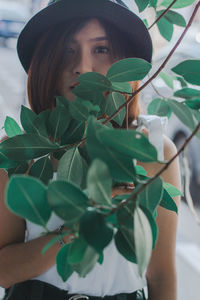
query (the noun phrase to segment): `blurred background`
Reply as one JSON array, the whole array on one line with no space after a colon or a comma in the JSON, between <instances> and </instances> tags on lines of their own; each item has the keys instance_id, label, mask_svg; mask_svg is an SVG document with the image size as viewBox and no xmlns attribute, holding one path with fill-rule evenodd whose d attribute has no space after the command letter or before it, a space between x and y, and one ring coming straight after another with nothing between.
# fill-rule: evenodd
<instances>
[{"instance_id":1,"label":"blurred background","mask_svg":"<svg viewBox=\"0 0 200 300\"><path fill-rule=\"evenodd\" d=\"M6 116L12 117L19 122L20 116L20 109L22 104L28 106L26 92L26 74L23 69L18 60L16 50L16 43L19 33L29 18L35 13L47 4L48 0L0 0L0 138L6 134L2 129ZM200 145L200 140L194 138L188 148L186 154L189 167L190 179L190 193L194 203L194 208L190 205L188 206L186 199L182 198L179 215L176 256L178 276L178 300L191 300L200 299L200 223L198 218L200 218L200 161L199 157ZM164 69L165 73L170 74L170 69L179 62L186 59L200 59L200 10L194 23L171 59ZM155 25L150 32L153 38L154 44L153 71L157 70L170 51L183 30L181 27L176 27L172 39L169 43L163 39L159 33ZM166 87L166 83L158 76L141 94L141 111L146 114L147 107L151 100L158 97L158 93L164 96L170 97L173 93L171 89ZM182 145L185 139L189 134L188 129L173 115L169 121L168 127L166 133L175 143L178 149ZM185 16L186 22L191 15L197 1L191 6L177 11ZM153 9L148 11L148 16L144 13L142 17L147 19L149 24L156 18ZM137 14L138 10L133 0L127 0L126 2ZM184 158L180 156L181 171L184 176ZM4 290L0 287L0 300L3 296ZM175 90L182 86L174 86ZM183 190L184 188L184 179L183 181Z\"/></svg>"}]
</instances>

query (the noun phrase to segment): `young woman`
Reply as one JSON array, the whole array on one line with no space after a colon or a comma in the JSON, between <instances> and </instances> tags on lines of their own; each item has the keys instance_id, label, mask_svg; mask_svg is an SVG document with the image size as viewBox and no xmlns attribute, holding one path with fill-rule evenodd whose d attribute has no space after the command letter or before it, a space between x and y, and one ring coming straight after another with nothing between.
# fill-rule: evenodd
<instances>
[{"instance_id":1,"label":"young woman","mask_svg":"<svg viewBox=\"0 0 200 300\"><path fill-rule=\"evenodd\" d=\"M120 1L102 0L56 0L50 2L46 8L33 17L25 27L18 40L18 52L21 63L28 74L28 95L31 108L36 113L55 106L55 95L62 95L70 101L74 101L73 89L77 84L77 77L84 73L94 71L105 75L112 63L122 58L131 57L139 57L151 62L152 50L151 39L142 21ZM59 243L55 244L42 256L41 251L46 244L52 237L46 236L40 236L41 228L12 214L5 205L4 194L8 178L6 171L0 170L0 285L8 290L5 299L38 299L75 299L79 298L100 299L109 296L109 300L118 298L131 299L145 299L143 289L146 284L145 280L138 275L137 266L125 260L111 244L107 247L103 264L97 266L84 278L79 278L77 274L73 274L66 282L62 282L56 271L55 262L56 255L60 247ZM176 214L159 206L157 220L159 235L146 275L149 300L176 300L176 285L175 248L177 219ZM164 181L168 182L180 189L180 180L178 162L176 159L162 175ZM165 136L164 141L164 156L166 161L176 154L175 145ZM131 121L138 119L139 109L136 98L133 104L129 106L129 117ZM148 176L152 176L160 170L161 166L155 162L154 164L140 164L147 170ZM53 218L49 221L52 231L57 229L60 225L57 219ZM125 192L117 188L113 190L113 196ZM63 238L65 243L69 243L69 236ZM133 91L138 83L133 83ZM25 233L26 229L28 234L25 242ZM180 202L177 197L176 202Z\"/></svg>"}]
</instances>

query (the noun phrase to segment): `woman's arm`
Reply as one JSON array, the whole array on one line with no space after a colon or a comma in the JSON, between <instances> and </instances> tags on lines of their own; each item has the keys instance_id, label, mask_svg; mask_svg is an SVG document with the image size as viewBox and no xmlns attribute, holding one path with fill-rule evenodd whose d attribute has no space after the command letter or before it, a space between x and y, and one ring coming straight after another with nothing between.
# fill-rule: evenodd
<instances>
[{"instance_id":1,"label":"woman's arm","mask_svg":"<svg viewBox=\"0 0 200 300\"><path fill-rule=\"evenodd\" d=\"M0 169L0 243L0 286L7 288L16 283L24 281L42 274L55 264L56 255L61 246L57 243L53 246L43 255L41 253L42 248L43 248L53 236L43 236L28 242L24 243L26 225L24 220L11 213L8 209L5 204L4 196L6 185L8 181L8 177L5 171ZM67 243L69 240L68 236L63 238Z\"/></svg>"},{"instance_id":2,"label":"woman's arm","mask_svg":"<svg viewBox=\"0 0 200 300\"><path fill-rule=\"evenodd\" d=\"M157 241L155 249L153 251L149 266L147 272L148 291L149 295L149 300L177 300L177 282L176 275L175 252L176 241L177 221L177 214L162 207L158 207L157 223L159 232ZM162 175L163 181L170 183L176 187L181 190L181 186L179 164L178 157L168 168ZM168 160L175 155L177 151L175 146L170 139L165 137L165 159ZM144 166L148 172L148 176L152 176L158 172L162 166L157 164L152 164L148 167L147 165ZM180 201L180 197L176 197L175 201L178 206Z\"/></svg>"}]
</instances>

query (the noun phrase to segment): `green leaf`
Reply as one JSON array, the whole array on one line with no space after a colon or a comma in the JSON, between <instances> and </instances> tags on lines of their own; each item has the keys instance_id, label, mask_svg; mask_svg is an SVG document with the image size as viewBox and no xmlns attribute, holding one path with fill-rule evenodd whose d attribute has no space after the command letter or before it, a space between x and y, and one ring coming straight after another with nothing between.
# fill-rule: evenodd
<instances>
[{"instance_id":1,"label":"green leaf","mask_svg":"<svg viewBox=\"0 0 200 300\"><path fill-rule=\"evenodd\" d=\"M172 8L182 8L190 5L196 1L194 0L177 0L176 3L173 4ZM172 2L172 0L165 0L160 4L163 6L168 7Z\"/></svg>"},{"instance_id":2,"label":"green leaf","mask_svg":"<svg viewBox=\"0 0 200 300\"><path fill-rule=\"evenodd\" d=\"M58 234L50 240L44 247L41 252L43 256L55 243L56 243L60 240L61 236L62 235Z\"/></svg>"},{"instance_id":3,"label":"green leaf","mask_svg":"<svg viewBox=\"0 0 200 300\"><path fill-rule=\"evenodd\" d=\"M161 206L167 209L175 212L178 213L178 209L176 204L175 202L166 189L164 189L163 197L160 203L160 207Z\"/></svg>"},{"instance_id":4,"label":"green leaf","mask_svg":"<svg viewBox=\"0 0 200 300\"><path fill-rule=\"evenodd\" d=\"M147 29L148 29L149 25L147 19L143 19L143 22Z\"/></svg>"},{"instance_id":5,"label":"green leaf","mask_svg":"<svg viewBox=\"0 0 200 300\"><path fill-rule=\"evenodd\" d=\"M185 101L185 103L189 108L199 110L200 108L200 98L196 99L190 99Z\"/></svg>"},{"instance_id":6,"label":"green leaf","mask_svg":"<svg viewBox=\"0 0 200 300\"><path fill-rule=\"evenodd\" d=\"M147 216L146 215L141 208L140 209L139 207L135 209L134 216L134 231L135 247L138 266L138 268L140 276L142 276L149 263L152 251L153 245L152 231L150 223Z\"/></svg>"},{"instance_id":7,"label":"green leaf","mask_svg":"<svg viewBox=\"0 0 200 300\"><path fill-rule=\"evenodd\" d=\"M147 174L146 170L141 166L138 165L135 167L137 175L139 175L146 176Z\"/></svg>"},{"instance_id":8,"label":"green leaf","mask_svg":"<svg viewBox=\"0 0 200 300\"><path fill-rule=\"evenodd\" d=\"M49 116L51 112L49 108L48 110L43 111L38 115L37 116L35 120L34 119L32 124L33 126L32 132L43 136L49 138L50 134L48 133L47 126Z\"/></svg>"},{"instance_id":9,"label":"green leaf","mask_svg":"<svg viewBox=\"0 0 200 300\"><path fill-rule=\"evenodd\" d=\"M11 138L4 141L0 144L0 154L4 155L10 159L13 160L18 161L27 160L38 157L43 156L57 149L58 147L57 145L51 142L47 138L40 136L36 134L22 134L24 135L19 135Z\"/></svg>"},{"instance_id":10,"label":"green leaf","mask_svg":"<svg viewBox=\"0 0 200 300\"><path fill-rule=\"evenodd\" d=\"M135 0L136 5L137 4L139 11L140 12L144 11L145 9L148 5L150 0L141 0L143 1L139 0Z\"/></svg>"},{"instance_id":11,"label":"green leaf","mask_svg":"<svg viewBox=\"0 0 200 300\"><path fill-rule=\"evenodd\" d=\"M25 133L37 133L37 130L33 124L34 121L37 117L37 115L30 109L22 105L21 110L20 116L20 120L24 130L27 132Z\"/></svg>"},{"instance_id":12,"label":"green leaf","mask_svg":"<svg viewBox=\"0 0 200 300\"><path fill-rule=\"evenodd\" d=\"M112 206L111 198L112 188L112 179L110 175L109 170L107 166L104 162L99 159L95 159L89 169L87 179L87 184L90 197L97 204L110 207Z\"/></svg>"},{"instance_id":13,"label":"green leaf","mask_svg":"<svg viewBox=\"0 0 200 300\"><path fill-rule=\"evenodd\" d=\"M91 87L89 86L83 85L85 84L79 84L81 85L77 85L73 90L73 93L78 97L82 99L88 100L95 104L99 104L99 101L96 99L103 99L101 98L105 96L103 96L103 92L98 90L99 89L91 89Z\"/></svg>"},{"instance_id":14,"label":"green leaf","mask_svg":"<svg viewBox=\"0 0 200 300\"><path fill-rule=\"evenodd\" d=\"M84 134L85 128L85 122L81 121L78 121L74 119L72 119L68 128L66 132L62 135L61 140L61 145L72 144L76 143L76 142L81 140Z\"/></svg>"},{"instance_id":15,"label":"green leaf","mask_svg":"<svg viewBox=\"0 0 200 300\"><path fill-rule=\"evenodd\" d=\"M62 136L67 129L69 125L71 117L70 119L70 117L69 110L63 105L58 105L50 114L48 121L48 129L54 141L61 136Z\"/></svg>"},{"instance_id":16,"label":"green leaf","mask_svg":"<svg viewBox=\"0 0 200 300\"><path fill-rule=\"evenodd\" d=\"M39 178L44 184L48 184L49 180L51 180L53 177L53 167L51 161L48 157L45 157L41 158L35 162L34 163L31 168L29 172L29 176L30 175L34 177Z\"/></svg>"},{"instance_id":17,"label":"green leaf","mask_svg":"<svg viewBox=\"0 0 200 300\"><path fill-rule=\"evenodd\" d=\"M158 29L160 33L163 37L164 38L168 41L170 41L172 37L173 33L173 24L166 19L164 15L156 24L157 24ZM157 18L161 15L162 11L158 11L157 14Z\"/></svg>"},{"instance_id":18,"label":"green leaf","mask_svg":"<svg viewBox=\"0 0 200 300\"><path fill-rule=\"evenodd\" d=\"M82 100L82 104L84 105L88 102L91 103L90 108L88 106L87 108L89 113L96 116L97 118L102 116L104 114L105 110L106 101L103 93L98 91L92 92L90 92L90 96L88 95L84 98L90 100L88 101L84 101L81 99ZM92 112L91 107L96 108L94 107L99 108L94 111L94 108Z\"/></svg>"},{"instance_id":19,"label":"green leaf","mask_svg":"<svg viewBox=\"0 0 200 300\"><path fill-rule=\"evenodd\" d=\"M137 263L137 261L135 251L134 243L131 245L125 237L121 230L119 229L115 235L115 237L114 238L116 247L120 254L124 256L127 260L133 263ZM131 242L133 239L132 237Z\"/></svg>"},{"instance_id":20,"label":"green leaf","mask_svg":"<svg viewBox=\"0 0 200 300\"><path fill-rule=\"evenodd\" d=\"M135 250L134 231L134 216L133 218L134 212L133 208L135 204L135 203L131 202L120 208L117 212L117 219L119 227L119 229L116 236L115 237L115 243L118 250L125 258L134 263L136 263L137 262Z\"/></svg>"},{"instance_id":21,"label":"green leaf","mask_svg":"<svg viewBox=\"0 0 200 300\"><path fill-rule=\"evenodd\" d=\"M112 92L106 97L106 101L105 112L108 116L110 116L114 113L115 113L118 108L127 101L125 99L121 94L116 92ZM112 119L115 121L121 126L124 120L126 114L126 110L125 107Z\"/></svg>"},{"instance_id":22,"label":"green leaf","mask_svg":"<svg viewBox=\"0 0 200 300\"><path fill-rule=\"evenodd\" d=\"M2 154L4 153L0 153L0 167L1 169L5 169L16 168L18 165L20 163L13 160L8 159L5 155Z\"/></svg>"},{"instance_id":23,"label":"green leaf","mask_svg":"<svg viewBox=\"0 0 200 300\"><path fill-rule=\"evenodd\" d=\"M197 98L199 97L200 99L200 90L189 88L183 88L183 89L176 91L174 94L175 97L178 97L186 99Z\"/></svg>"},{"instance_id":24,"label":"green leaf","mask_svg":"<svg viewBox=\"0 0 200 300\"><path fill-rule=\"evenodd\" d=\"M150 0L150 4L149 2L150 7L156 8L157 6L157 4L158 0Z\"/></svg>"},{"instance_id":25,"label":"green leaf","mask_svg":"<svg viewBox=\"0 0 200 300\"><path fill-rule=\"evenodd\" d=\"M26 170L27 172L29 166L27 162L26 161L24 162L18 162L16 166L13 168L9 168L8 172L8 176L10 177L14 174L22 174L26 173Z\"/></svg>"},{"instance_id":26,"label":"green leaf","mask_svg":"<svg viewBox=\"0 0 200 300\"><path fill-rule=\"evenodd\" d=\"M189 108L185 105L178 102L177 101L168 99L167 101L175 115L180 119L183 124L184 124L192 130L195 128L195 124L194 121L193 116Z\"/></svg>"},{"instance_id":27,"label":"green leaf","mask_svg":"<svg viewBox=\"0 0 200 300\"><path fill-rule=\"evenodd\" d=\"M159 176L158 178L154 180L151 184L147 185L145 189L138 195L138 198L139 204L145 207L153 214L156 208L159 204L162 199L163 195L163 185L162 180Z\"/></svg>"},{"instance_id":28,"label":"green leaf","mask_svg":"<svg viewBox=\"0 0 200 300\"><path fill-rule=\"evenodd\" d=\"M178 195L183 196L183 193L178 189L174 186L169 183L165 182L163 182L163 188L168 192L171 197L180 196Z\"/></svg>"},{"instance_id":29,"label":"green leaf","mask_svg":"<svg viewBox=\"0 0 200 300\"><path fill-rule=\"evenodd\" d=\"M12 137L18 135L23 134L23 133L21 129L17 123L14 119L10 117L6 117L6 119L4 125L5 131L8 137Z\"/></svg>"},{"instance_id":30,"label":"green leaf","mask_svg":"<svg viewBox=\"0 0 200 300\"><path fill-rule=\"evenodd\" d=\"M103 253L99 255L98 263L101 265L102 265L104 260L104 256Z\"/></svg>"},{"instance_id":31,"label":"green leaf","mask_svg":"<svg viewBox=\"0 0 200 300\"><path fill-rule=\"evenodd\" d=\"M183 88L187 87L187 83L184 79L184 78L179 76L175 76L176 80L180 82L182 88Z\"/></svg>"},{"instance_id":32,"label":"green leaf","mask_svg":"<svg viewBox=\"0 0 200 300\"><path fill-rule=\"evenodd\" d=\"M180 63L173 68L172 67L172 71L179 75L183 76L184 79L188 82L195 85L200 85L200 60L196 60L192 59L190 60L186 60Z\"/></svg>"},{"instance_id":33,"label":"green leaf","mask_svg":"<svg viewBox=\"0 0 200 300\"><path fill-rule=\"evenodd\" d=\"M125 93L129 93L128 94L133 92L132 89L131 85L127 82L112 82L112 89L117 92Z\"/></svg>"},{"instance_id":34,"label":"green leaf","mask_svg":"<svg viewBox=\"0 0 200 300\"><path fill-rule=\"evenodd\" d=\"M172 89L174 88L173 81L173 77L163 72L160 72L159 75L166 84Z\"/></svg>"},{"instance_id":35,"label":"green leaf","mask_svg":"<svg viewBox=\"0 0 200 300\"><path fill-rule=\"evenodd\" d=\"M74 224L76 224L86 211L88 198L86 196L79 188L72 184L68 182L62 181L57 181L59 180L52 182L49 184L47 194L49 203L51 207L56 214L57 215L65 221L66 226L71 226Z\"/></svg>"},{"instance_id":36,"label":"green leaf","mask_svg":"<svg viewBox=\"0 0 200 300\"><path fill-rule=\"evenodd\" d=\"M61 96L57 96L55 97L56 99L56 106L60 106L63 107L64 106L68 111L69 105L69 99L68 101L65 97Z\"/></svg>"},{"instance_id":37,"label":"green leaf","mask_svg":"<svg viewBox=\"0 0 200 300\"><path fill-rule=\"evenodd\" d=\"M82 236L80 235L78 239L75 239L73 243L70 244L70 247L67 259L69 263L72 267L81 277L85 277L88 273L93 267L96 263L99 257L98 253L90 246L88 244Z\"/></svg>"},{"instance_id":38,"label":"green leaf","mask_svg":"<svg viewBox=\"0 0 200 300\"><path fill-rule=\"evenodd\" d=\"M180 14L174 11L170 10L165 14L165 18L170 22L173 24L177 25L178 26L184 27L186 26L186 22L183 16ZM163 12L164 12L164 10L160 11Z\"/></svg>"},{"instance_id":39,"label":"green leaf","mask_svg":"<svg viewBox=\"0 0 200 300\"><path fill-rule=\"evenodd\" d=\"M61 277L63 281L65 281L70 277L73 272L72 268L68 262L67 261L68 254L69 250L70 244L67 244L61 248L57 254L56 259L57 271L60 276Z\"/></svg>"},{"instance_id":40,"label":"green leaf","mask_svg":"<svg viewBox=\"0 0 200 300\"><path fill-rule=\"evenodd\" d=\"M143 59L137 58L127 58L118 61L111 66L107 73L107 78L113 82L122 82L135 81L143 79L149 72L151 68L152 67L150 63L149 63Z\"/></svg>"},{"instance_id":41,"label":"green leaf","mask_svg":"<svg viewBox=\"0 0 200 300\"><path fill-rule=\"evenodd\" d=\"M109 169L111 175L116 181L129 182L133 182L133 179L135 172L133 161L132 159L121 154L117 152L110 147L106 146L105 144L101 142L97 135L98 131L102 129L102 125L93 118L91 117L88 122L87 136L86 145L88 152L89 156L92 160L96 158L98 158L104 161L107 165ZM108 130L106 126L104 130Z\"/></svg>"},{"instance_id":42,"label":"green leaf","mask_svg":"<svg viewBox=\"0 0 200 300\"><path fill-rule=\"evenodd\" d=\"M64 154L65 154L67 150L63 149L65 150L59 150L55 152L53 152L53 158L57 159L55 160L60 160Z\"/></svg>"},{"instance_id":43,"label":"green leaf","mask_svg":"<svg viewBox=\"0 0 200 300\"><path fill-rule=\"evenodd\" d=\"M125 156L127 156L133 159L136 159L140 161L149 162L157 161L157 152L154 146L149 142L147 138L144 134L131 129L129 130L117 129L106 129L106 130L103 128L97 133L99 138L102 142L103 144L120 153Z\"/></svg>"},{"instance_id":44,"label":"green leaf","mask_svg":"<svg viewBox=\"0 0 200 300\"><path fill-rule=\"evenodd\" d=\"M6 192L6 203L9 209L16 214L25 219L27 219L34 223L45 227L47 222L49 219L51 214L51 210L48 204L46 193L46 187L38 179L31 177L23 175L15 175L11 177L11 178L8 184Z\"/></svg>"},{"instance_id":45,"label":"green leaf","mask_svg":"<svg viewBox=\"0 0 200 300\"><path fill-rule=\"evenodd\" d=\"M113 229L105 222L105 218L100 214L95 211L87 211L81 219L80 222L80 232L83 236L89 245L93 247L99 254L101 254L104 248L111 242L113 235Z\"/></svg>"},{"instance_id":46,"label":"green leaf","mask_svg":"<svg viewBox=\"0 0 200 300\"><path fill-rule=\"evenodd\" d=\"M158 98L154 99L153 99L148 106L147 110L150 115L167 116L169 118L170 118L172 111L169 105L165 100Z\"/></svg>"},{"instance_id":47,"label":"green leaf","mask_svg":"<svg viewBox=\"0 0 200 300\"><path fill-rule=\"evenodd\" d=\"M84 74L83 74L78 77L78 82L79 80L80 84L84 84L85 86L86 87L90 89L90 90L94 90L96 93L96 89L98 89L98 91L102 91L102 92L110 90L111 86L112 86L110 80L103 75L99 73L95 72L89 72Z\"/></svg>"},{"instance_id":48,"label":"green leaf","mask_svg":"<svg viewBox=\"0 0 200 300\"><path fill-rule=\"evenodd\" d=\"M74 119L75 119L80 122L81 120L82 122L87 120L88 119L90 114L88 108L77 98L75 102L70 102L69 108L70 112L70 113Z\"/></svg>"},{"instance_id":49,"label":"green leaf","mask_svg":"<svg viewBox=\"0 0 200 300\"><path fill-rule=\"evenodd\" d=\"M44 247L41 252L43 256L55 243L57 243L60 239L60 238L64 237L64 236L72 234L72 233L71 229L68 229L67 231L66 227L63 233L58 233L58 231L55 237L54 234L55 236L55 232L50 232L49 232L46 234L50 236L53 233L53 237L54 236Z\"/></svg>"},{"instance_id":50,"label":"green leaf","mask_svg":"<svg viewBox=\"0 0 200 300\"><path fill-rule=\"evenodd\" d=\"M70 245L68 254L67 259L67 260L70 265L79 263L83 260L86 249L88 246L88 245L84 238L80 235L79 238L74 240Z\"/></svg>"},{"instance_id":51,"label":"green leaf","mask_svg":"<svg viewBox=\"0 0 200 300\"><path fill-rule=\"evenodd\" d=\"M82 156L85 162L89 165L91 164L91 160L88 154L87 147L86 149L86 144L84 143L78 147L80 155Z\"/></svg>"},{"instance_id":52,"label":"green leaf","mask_svg":"<svg viewBox=\"0 0 200 300\"><path fill-rule=\"evenodd\" d=\"M83 171L84 166L83 159L80 154L78 150L78 147L74 147L66 151L66 152L59 161L57 173L57 179L60 180L64 180L75 184L80 187L82 181L84 172Z\"/></svg>"},{"instance_id":53,"label":"green leaf","mask_svg":"<svg viewBox=\"0 0 200 300\"><path fill-rule=\"evenodd\" d=\"M148 219L149 222L151 227L152 232L153 244L152 249L156 248L155 247L158 235L158 229L157 224L155 220L157 215L157 209L155 210L153 214L149 211L147 207L145 207L142 205L140 205L140 207L145 214Z\"/></svg>"},{"instance_id":54,"label":"green leaf","mask_svg":"<svg viewBox=\"0 0 200 300\"><path fill-rule=\"evenodd\" d=\"M84 252L81 254L83 255L82 259L80 263L72 264L72 269L78 273L80 277L85 277L92 269L97 262L99 258L99 254L95 251L95 249L87 244L87 247L85 247ZM79 252L80 254L80 251Z\"/></svg>"},{"instance_id":55,"label":"green leaf","mask_svg":"<svg viewBox=\"0 0 200 300\"><path fill-rule=\"evenodd\" d=\"M91 101L83 100L82 99L82 104L87 108L90 114L93 113L91 114L98 115L96 114L100 111L100 107L98 105L94 105Z\"/></svg>"}]
</instances>

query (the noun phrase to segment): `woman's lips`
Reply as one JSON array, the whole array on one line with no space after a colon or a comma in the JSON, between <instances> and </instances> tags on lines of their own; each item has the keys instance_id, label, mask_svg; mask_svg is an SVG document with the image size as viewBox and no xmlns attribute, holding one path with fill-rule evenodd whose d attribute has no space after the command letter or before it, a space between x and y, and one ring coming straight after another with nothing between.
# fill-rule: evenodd
<instances>
[{"instance_id":1,"label":"woman's lips","mask_svg":"<svg viewBox=\"0 0 200 300\"><path fill-rule=\"evenodd\" d=\"M77 82L73 84L70 86L70 89L74 89L74 88L81 83Z\"/></svg>"}]
</instances>

